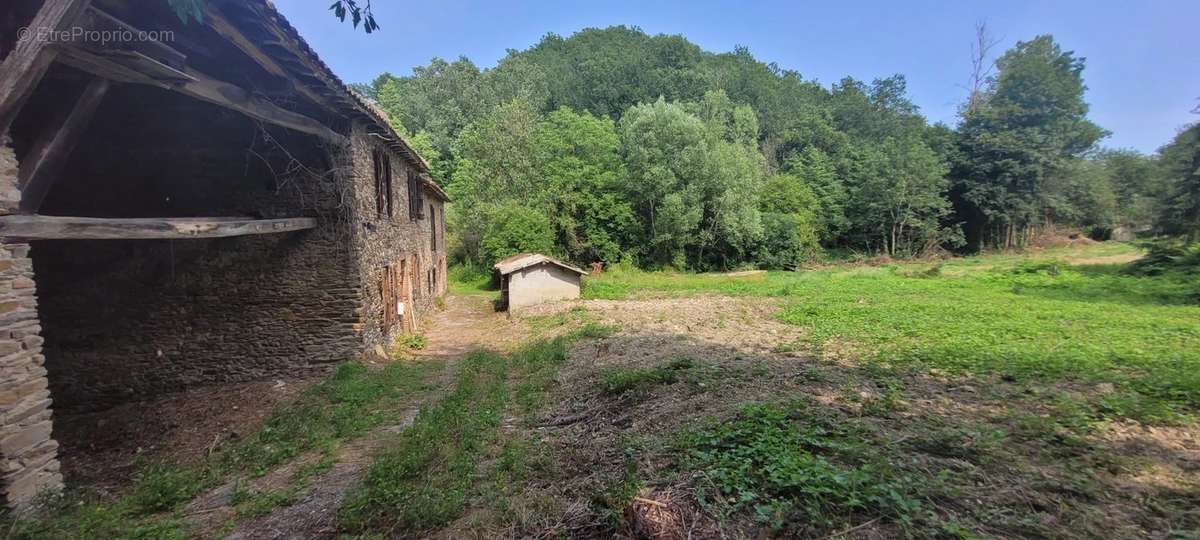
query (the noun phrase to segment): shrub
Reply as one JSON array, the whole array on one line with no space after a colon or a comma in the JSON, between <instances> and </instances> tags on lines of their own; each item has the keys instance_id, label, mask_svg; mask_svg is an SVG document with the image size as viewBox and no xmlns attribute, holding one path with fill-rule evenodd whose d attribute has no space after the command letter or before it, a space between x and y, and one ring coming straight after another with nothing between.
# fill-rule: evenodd
<instances>
[{"instance_id":1,"label":"shrub","mask_svg":"<svg viewBox=\"0 0 1200 540\"><path fill-rule=\"evenodd\" d=\"M546 215L536 210L514 205L510 205L501 208L494 213L485 233L482 244L485 261L495 261L521 253L529 252L550 254L554 251L554 232L550 222Z\"/></svg>"},{"instance_id":2,"label":"shrub","mask_svg":"<svg viewBox=\"0 0 1200 540\"><path fill-rule=\"evenodd\" d=\"M1154 276L1175 272L1190 274L1195 273L1200 273L1200 243L1189 245L1166 241L1160 241L1144 244L1148 254L1129 265L1128 272L1135 275Z\"/></svg>"},{"instance_id":3,"label":"shrub","mask_svg":"<svg viewBox=\"0 0 1200 540\"><path fill-rule=\"evenodd\" d=\"M802 264L816 258L821 252L812 216L805 214L764 213L762 217L764 232L763 240L758 250L757 261L760 266L771 269L795 269Z\"/></svg>"}]
</instances>

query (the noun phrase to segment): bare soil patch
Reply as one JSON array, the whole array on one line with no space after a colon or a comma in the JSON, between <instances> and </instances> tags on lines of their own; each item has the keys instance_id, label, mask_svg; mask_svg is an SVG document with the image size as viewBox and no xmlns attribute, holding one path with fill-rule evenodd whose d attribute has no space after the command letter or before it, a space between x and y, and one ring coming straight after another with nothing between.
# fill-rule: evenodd
<instances>
[{"instance_id":1,"label":"bare soil patch","mask_svg":"<svg viewBox=\"0 0 1200 540\"><path fill-rule=\"evenodd\" d=\"M279 379L202 387L145 401L125 404L99 412L55 415L55 436L61 445L60 458L65 478L70 485L90 487L102 493L118 491L131 483L133 474L139 463L149 461L169 461L184 464L198 463L220 444L236 440L257 430L275 409L293 398L318 380L314 377Z\"/></svg>"}]
</instances>

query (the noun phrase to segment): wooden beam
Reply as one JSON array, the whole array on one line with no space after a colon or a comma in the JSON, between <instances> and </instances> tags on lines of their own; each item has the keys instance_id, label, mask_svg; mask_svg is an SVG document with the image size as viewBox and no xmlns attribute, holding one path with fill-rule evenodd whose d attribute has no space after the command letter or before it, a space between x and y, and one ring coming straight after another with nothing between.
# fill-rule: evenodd
<instances>
[{"instance_id":1,"label":"wooden beam","mask_svg":"<svg viewBox=\"0 0 1200 540\"><path fill-rule=\"evenodd\" d=\"M230 237L289 232L316 228L316 218L253 219L242 218L101 218L30 215L0 216L0 237L32 240L51 239L174 239Z\"/></svg>"},{"instance_id":2,"label":"wooden beam","mask_svg":"<svg viewBox=\"0 0 1200 540\"><path fill-rule=\"evenodd\" d=\"M181 69L186 66L187 56L165 43L152 39L139 39L143 34L140 30L93 6L85 10L76 23L81 29L113 37L111 41L95 41L85 40L78 45L97 51L124 50L138 51L174 68ZM156 37L154 33L145 33L144 37ZM130 37L129 41L123 40L124 35Z\"/></svg>"},{"instance_id":3,"label":"wooden beam","mask_svg":"<svg viewBox=\"0 0 1200 540\"><path fill-rule=\"evenodd\" d=\"M69 156L85 131L98 106L110 87L110 82L104 79L95 79L85 89L75 105L60 123L45 130L35 142L20 167L18 185L21 191L20 212L27 214L37 213L53 183L59 175Z\"/></svg>"},{"instance_id":4,"label":"wooden beam","mask_svg":"<svg viewBox=\"0 0 1200 540\"><path fill-rule=\"evenodd\" d=\"M298 80L286 69L273 59L215 9L211 7L205 11L205 22L209 27L228 40L245 54L261 66L264 70L273 75L287 80L295 91L303 95L317 105L324 105L328 101Z\"/></svg>"},{"instance_id":5,"label":"wooden beam","mask_svg":"<svg viewBox=\"0 0 1200 540\"><path fill-rule=\"evenodd\" d=\"M0 133L7 131L31 93L38 84L54 59L55 49L49 46L52 40L38 39L40 33L64 31L71 25L90 4L90 0L46 0L28 27L30 34L19 40L0 66Z\"/></svg>"},{"instance_id":6,"label":"wooden beam","mask_svg":"<svg viewBox=\"0 0 1200 540\"><path fill-rule=\"evenodd\" d=\"M102 54L75 47L64 47L58 56L64 63L99 76L122 82L150 85L177 92L204 101L240 112L254 119L297 131L314 135L340 146L348 145L348 139L315 119L282 108L235 85L212 78L189 68L178 70L135 51L117 51Z\"/></svg>"}]
</instances>

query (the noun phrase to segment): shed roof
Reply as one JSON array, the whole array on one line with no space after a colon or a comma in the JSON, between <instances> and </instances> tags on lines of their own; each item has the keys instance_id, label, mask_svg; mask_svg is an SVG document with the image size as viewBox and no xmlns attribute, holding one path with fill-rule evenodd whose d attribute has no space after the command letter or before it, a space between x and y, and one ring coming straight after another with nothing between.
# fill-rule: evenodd
<instances>
[{"instance_id":1,"label":"shed roof","mask_svg":"<svg viewBox=\"0 0 1200 540\"><path fill-rule=\"evenodd\" d=\"M555 265L567 270L575 272L581 275L586 275L587 272L579 268L567 264L554 258L541 254L523 253L498 261L493 268L501 273L501 275L507 275L520 270L543 263Z\"/></svg>"}]
</instances>

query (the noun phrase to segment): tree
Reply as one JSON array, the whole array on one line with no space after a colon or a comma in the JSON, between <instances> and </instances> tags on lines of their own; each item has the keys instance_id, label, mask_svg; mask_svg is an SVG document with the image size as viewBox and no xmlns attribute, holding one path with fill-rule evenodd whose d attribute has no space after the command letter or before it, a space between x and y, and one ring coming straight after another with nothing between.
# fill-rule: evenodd
<instances>
[{"instance_id":1,"label":"tree","mask_svg":"<svg viewBox=\"0 0 1200 540\"><path fill-rule=\"evenodd\" d=\"M799 178L791 174L777 174L767 178L760 192L759 204L762 212L763 238L755 258L761 267L772 269L793 269L814 258L822 251L819 242L819 224L817 216L819 202L811 187Z\"/></svg>"},{"instance_id":2,"label":"tree","mask_svg":"<svg viewBox=\"0 0 1200 540\"><path fill-rule=\"evenodd\" d=\"M512 203L507 203L493 209L482 241L484 262L492 262L521 253L532 253L555 254L554 245L554 233L549 221L543 212Z\"/></svg>"},{"instance_id":3,"label":"tree","mask_svg":"<svg viewBox=\"0 0 1200 540\"><path fill-rule=\"evenodd\" d=\"M571 260L583 263L598 261L619 261L627 248L632 245L636 223L632 208L620 190L625 173L620 157L620 141L613 121L606 117L597 117L585 112L580 114L564 107L550 113L538 126L533 139L534 164L538 181L540 206L546 210L555 232L555 245Z\"/></svg>"},{"instance_id":4,"label":"tree","mask_svg":"<svg viewBox=\"0 0 1200 540\"><path fill-rule=\"evenodd\" d=\"M816 201L815 210L815 225L821 237L830 245L837 243L851 226L845 212L848 196L846 187L839 177L834 160L822 151L814 147L810 147L787 161L785 169L791 177L795 178L812 193Z\"/></svg>"},{"instance_id":5,"label":"tree","mask_svg":"<svg viewBox=\"0 0 1200 540\"><path fill-rule=\"evenodd\" d=\"M1193 124L1180 132L1173 140L1159 151L1161 167L1166 184L1159 206L1160 210L1157 228L1162 233L1184 237L1189 241L1200 241L1200 124Z\"/></svg>"},{"instance_id":6,"label":"tree","mask_svg":"<svg viewBox=\"0 0 1200 540\"><path fill-rule=\"evenodd\" d=\"M1051 36L1043 35L1026 42L1020 42L997 61L998 72L973 110L968 110L960 128L962 160L954 172L960 184L955 190L983 219L972 224L971 238L977 244L986 243L1009 247L1016 245L1041 222L1047 205L1042 196L1047 178L1093 147L1107 133L1086 118L1088 107L1083 98L1086 89L1082 76L1085 61L1062 49Z\"/></svg>"},{"instance_id":7,"label":"tree","mask_svg":"<svg viewBox=\"0 0 1200 540\"><path fill-rule=\"evenodd\" d=\"M946 167L923 141L914 137L900 139L888 138L878 147L861 148L861 166L848 191L847 213L863 243L868 246L877 246L880 251L890 256L914 256L945 243L956 243L956 236L942 225L950 213L950 204L945 194L950 184L946 178Z\"/></svg>"},{"instance_id":8,"label":"tree","mask_svg":"<svg viewBox=\"0 0 1200 540\"><path fill-rule=\"evenodd\" d=\"M679 106L659 98L656 102L632 106L622 117L619 126L622 145L622 155L628 170L624 191L644 227L642 260L652 265L672 264L678 267L686 267L686 250L699 232L703 215L701 187L708 172L706 131L703 123Z\"/></svg>"},{"instance_id":9,"label":"tree","mask_svg":"<svg viewBox=\"0 0 1200 540\"><path fill-rule=\"evenodd\" d=\"M378 103L394 122L404 127L410 133L427 132L435 148L443 155L452 156L454 142L464 127L486 115L499 102L484 80L484 74L468 59L463 57L451 62L435 57L429 65L416 67L411 77L398 77L388 74L381 75L371 84L375 89Z\"/></svg>"},{"instance_id":10,"label":"tree","mask_svg":"<svg viewBox=\"0 0 1200 540\"><path fill-rule=\"evenodd\" d=\"M458 158L447 191L453 201L451 224L456 228L458 243L455 247L458 257L479 262L488 262L482 242L496 208L510 203L528 207L537 201L533 152L534 145L533 138L540 120L538 113L525 101L518 99L495 108L491 112L464 128L454 145L453 155Z\"/></svg>"},{"instance_id":11,"label":"tree","mask_svg":"<svg viewBox=\"0 0 1200 540\"><path fill-rule=\"evenodd\" d=\"M1134 150L1109 150L1099 154L1098 159L1114 192L1118 224L1137 229L1150 226L1154 223L1156 209L1155 204L1162 196L1165 188L1161 171L1155 160Z\"/></svg>"}]
</instances>

